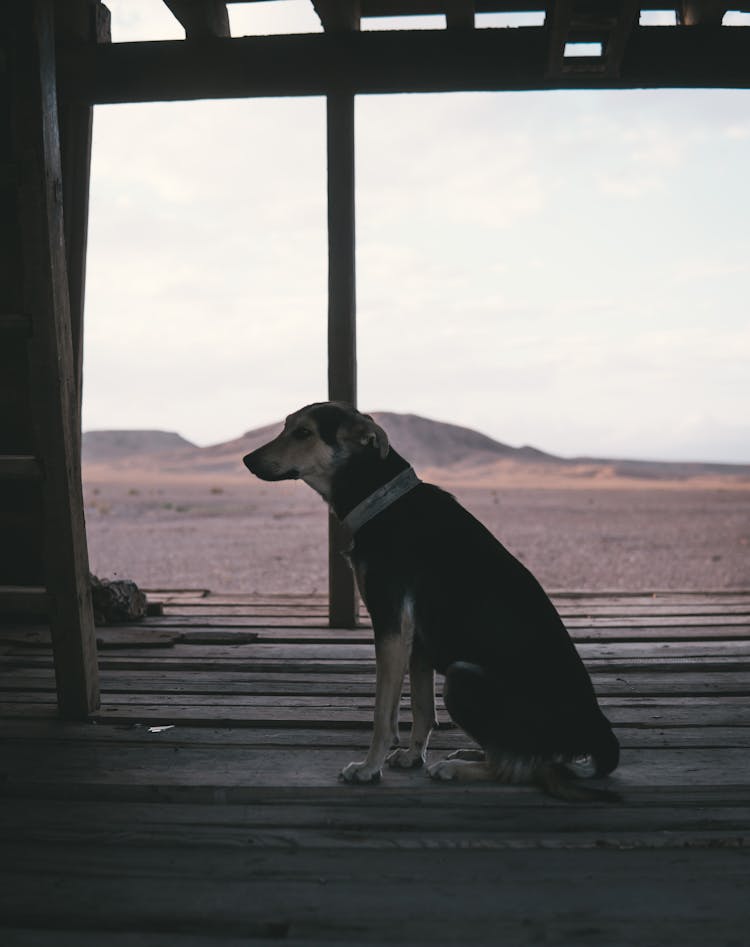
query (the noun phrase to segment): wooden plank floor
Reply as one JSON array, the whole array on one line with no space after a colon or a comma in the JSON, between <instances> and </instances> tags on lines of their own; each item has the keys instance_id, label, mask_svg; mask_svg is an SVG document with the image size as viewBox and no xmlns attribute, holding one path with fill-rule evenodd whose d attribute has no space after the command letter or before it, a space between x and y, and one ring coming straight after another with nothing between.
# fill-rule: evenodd
<instances>
[{"instance_id":1,"label":"wooden plank floor","mask_svg":"<svg viewBox=\"0 0 750 947\"><path fill-rule=\"evenodd\" d=\"M373 704L374 660L370 629L330 630L325 625L325 600L288 596L260 598L164 591L149 596L164 603L164 614L137 625L98 630L104 705L89 723L64 724L56 720L52 660L46 628L0 628L0 943L8 945L151 945L389 943L556 945L677 944L746 945L750 909L750 592L629 594L560 592L553 596L588 667L623 746L621 767L607 783L624 793L623 805L573 806L545 798L529 787L435 785L421 772L386 772L380 786L348 787L336 781L339 768L366 750ZM432 739L432 757L466 743L440 706L441 726Z\"/></svg>"}]
</instances>

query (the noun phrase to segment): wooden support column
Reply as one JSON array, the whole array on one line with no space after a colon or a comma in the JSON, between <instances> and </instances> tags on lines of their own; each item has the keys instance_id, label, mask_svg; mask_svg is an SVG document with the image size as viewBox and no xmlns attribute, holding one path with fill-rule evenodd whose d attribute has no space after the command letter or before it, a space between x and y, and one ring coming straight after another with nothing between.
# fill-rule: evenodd
<instances>
[{"instance_id":1,"label":"wooden support column","mask_svg":"<svg viewBox=\"0 0 750 947\"><path fill-rule=\"evenodd\" d=\"M41 478L42 536L38 537L43 557L60 715L69 719L82 719L99 706L97 658L89 579L80 470L78 392L72 338L63 217L63 195L56 88L54 10L53 0L12 0L4 5L3 14L12 33L7 67L11 90L11 139L17 175L17 212L20 225L21 307L30 324L27 352L30 383L30 437Z\"/></svg>"},{"instance_id":2,"label":"wooden support column","mask_svg":"<svg viewBox=\"0 0 750 947\"><path fill-rule=\"evenodd\" d=\"M357 401L356 352L355 181L354 93L352 88L341 85L327 90L328 268L328 393L331 400L343 401L355 406ZM344 555L348 541L335 517L331 514L329 521L329 623L332 627L353 628L357 624L358 600L354 577ZM312 0L326 34L346 34L360 29L361 0Z\"/></svg>"},{"instance_id":3,"label":"wooden support column","mask_svg":"<svg viewBox=\"0 0 750 947\"><path fill-rule=\"evenodd\" d=\"M330 399L356 405L356 317L355 265L354 108L354 94L348 91L330 92L327 99L328 209L328 290L329 296L328 319L328 393ZM358 601L352 572L343 554L346 542L337 519L331 514L329 529L329 622L332 627L354 628L357 621Z\"/></svg>"},{"instance_id":4,"label":"wooden support column","mask_svg":"<svg viewBox=\"0 0 750 947\"><path fill-rule=\"evenodd\" d=\"M83 332L91 154L93 120L93 109L88 103L69 99L63 96L58 101L63 189L63 199L66 255L70 302L70 312L74 365L78 398L78 411L80 416L82 393ZM65 4L57 6L56 40L59 46L68 47L91 42L111 42L110 17L108 9L96 0L66 0Z\"/></svg>"}]
</instances>

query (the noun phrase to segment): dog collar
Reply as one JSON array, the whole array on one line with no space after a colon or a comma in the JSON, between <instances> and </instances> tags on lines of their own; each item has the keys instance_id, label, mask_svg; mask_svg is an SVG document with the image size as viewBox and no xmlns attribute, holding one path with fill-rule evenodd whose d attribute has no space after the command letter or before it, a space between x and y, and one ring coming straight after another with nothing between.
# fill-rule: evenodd
<instances>
[{"instance_id":1,"label":"dog collar","mask_svg":"<svg viewBox=\"0 0 750 947\"><path fill-rule=\"evenodd\" d=\"M391 480L376 490L351 510L347 516L342 520L342 524L352 536L364 525L414 488L421 482L412 467L408 467Z\"/></svg>"}]
</instances>

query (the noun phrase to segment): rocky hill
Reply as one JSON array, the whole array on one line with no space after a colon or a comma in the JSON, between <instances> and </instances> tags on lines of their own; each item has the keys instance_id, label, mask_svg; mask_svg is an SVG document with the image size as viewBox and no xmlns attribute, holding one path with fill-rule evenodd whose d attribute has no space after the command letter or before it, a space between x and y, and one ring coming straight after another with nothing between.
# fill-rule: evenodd
<instances>
[{"instance_id":1,"label":"rocky hill","mask_svg":"<svg viewBox=\"0 0 750 947\"><path fill-rule=\"evenodd\" d=\"M714 476L750 481L750 465L639 461L582 457L562 458L528 446L512 447L471 429L410 414L373 411L373 417L387 432L392 445L420 471L431 469L455 473L474 471L481 474L483 480L492 479L494 468L525 470L551 473L556 470L564 475L589 478L604 476L634 480L683 481ZM137 467L171 473L211 474L240 472L242 456L265 443L281 431L281 421L246 432L236 439L203 448L198 447L174 432L154 431L90 431L83 435L83 464L116 464L130 468Z\"/></svg>"},{"instance_id":2,"label":"rocky hill","mask_svg":"<svg viewBox=\"0 0 750 947\"><path fill-rule=\"evenodd\" d=\"M555 462L561 459L527 446L516 448L495 440L472 429L448 423L435 421L415 415L384 412L374 412L372 416L387 432L392 446L416 467L435 468L469 463L473 465L507 459L530 462Z\"/></svg>"},{"instance_id":3,"label":"rocky hill","mask_svg":"<svg viewBox=\"0 0 750 947\"><path fill-rule=\"evenodd\" d=\"M94 430L84 432L82 438L82 456L84 463L104 463L116 461L128 457L153 455L188 450L200 450L196 446L175 432L155 430Z\"/></svg>"},{"instance_id":4,"label":"rocky hill","mask_svg":"<svg viewBox=\"0 0 750 947\"><path fill-rule=\"evenodd\" d=\"M394 448L419 468L437 468L469 463L473 465L490 463L502 458L524 461L555 461L559 459L530 447L514 448L471 429L414 415L385 412L372 412L372 418L385 429ZM235 464L238 458L262 445L279 433L283 425L279 422L249 431L234 440L203 448L193 460L204 469L218 469L228 463Z\"/></svg>"}]
</instances>

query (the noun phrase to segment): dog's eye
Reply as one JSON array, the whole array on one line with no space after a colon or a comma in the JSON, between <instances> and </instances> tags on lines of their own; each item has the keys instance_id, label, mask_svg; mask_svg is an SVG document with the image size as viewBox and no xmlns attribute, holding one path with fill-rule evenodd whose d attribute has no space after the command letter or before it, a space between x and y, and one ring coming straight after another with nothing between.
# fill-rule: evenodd
<instances>
[{"instance_id":1,"label":"dog's eye","mask_svg":"<svg viewBox=\"0 0 750 947\"><path fill-rule=\"evenodd\" d=\"M299 427L292 432L292 436L296 439L303 440L313 435L310 429L303 427Z\"/></svg>"}]
</instances>

